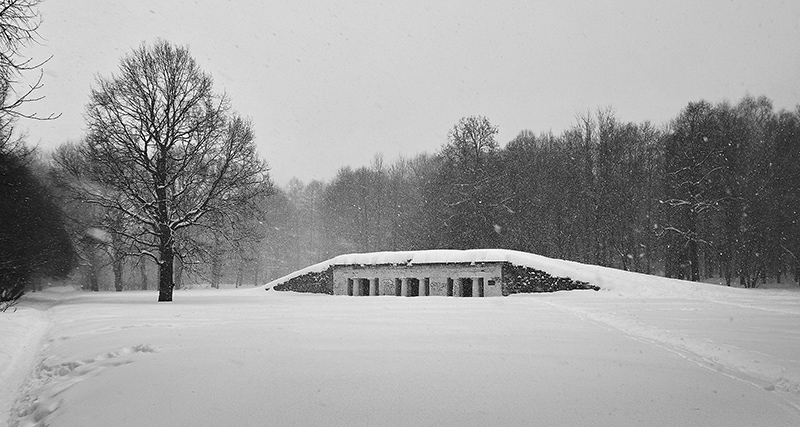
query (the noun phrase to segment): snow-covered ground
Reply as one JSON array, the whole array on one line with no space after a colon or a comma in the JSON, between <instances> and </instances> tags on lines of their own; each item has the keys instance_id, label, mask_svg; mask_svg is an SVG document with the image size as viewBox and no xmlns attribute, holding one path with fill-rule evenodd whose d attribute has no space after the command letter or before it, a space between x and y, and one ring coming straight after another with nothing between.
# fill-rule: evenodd
<instances>
[{"instance_id":1,"label":"snow-covered ground","mask_svg":"<svg viewBox=\"0 0 800 427\"><path fill-rule=\"evenodd\" d=\"M800 417L800 292L794 290L736 289L664 279L553 260L548 272L598 284L603 290L520 295L503 298L391 297L349 297L266 291L262 288L176 291L174 303L157 305L155 292L85 293L61 289L27 295L15 313L0 314L0 405L11 413L0 424L66 426L216 426L220 425L331 426L512 426L531 425L583 426L798 426Z\"/></svg>"}]
</instances>

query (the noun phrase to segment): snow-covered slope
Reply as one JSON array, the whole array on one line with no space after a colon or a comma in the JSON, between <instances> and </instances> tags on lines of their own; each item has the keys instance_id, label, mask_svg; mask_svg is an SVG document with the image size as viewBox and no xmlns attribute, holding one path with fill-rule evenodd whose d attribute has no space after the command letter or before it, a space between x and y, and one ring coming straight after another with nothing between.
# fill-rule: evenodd
<instances>
[{"instance_id":1,"label":"snow-covered slope","mask_svg":"<svg viewBox=\"0 0 800 427\"><path fill-rule=\"evenodd\" d=\"M174 303L157 305L155 292L93 293L47 291L26 296L17 313L0 314L0 367L37 353L27 343L40 343L36 359L0 372L0 403L11 408L10 425L95 426L187 425L418 426L554 425L559 426L795 426L800 425L800 292L792 290L744 290L683 282L527 256L548 272L598 283L606 290L517 295L506 298L354 298L249 289L176 291ZM31 334L21 327L30 323L41 333ZM14 379L28 377L20 389ZM381 262L390 255L372 255Z\"/></svg>"},{"instance_id":2,"label":"snow-covered slope","mask_svg":"<svg viewBox=\"0 0 800 427\"><path fill-rule=\"evenodd\" d=\"M670 296L679 295L686 296L717 293L720 287L713 285L672 279L568 261L550 258L525 252L501 249L474 249L470 250L434 250L358 253L341 255L294 272L266 284L267 289L296 277L312 272L322 272L332 265L359 265L449 263L457 263L500 262L505 261L515 265L529 267L544 271L556 277L567 277L599 286L601 289L622 295L641 296Z\"/></svg>"}]
</instances>

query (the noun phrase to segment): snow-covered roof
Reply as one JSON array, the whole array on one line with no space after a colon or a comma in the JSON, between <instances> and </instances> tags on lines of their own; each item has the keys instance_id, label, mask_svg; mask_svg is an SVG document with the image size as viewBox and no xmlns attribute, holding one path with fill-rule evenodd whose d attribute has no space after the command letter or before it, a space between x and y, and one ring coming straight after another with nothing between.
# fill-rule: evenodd
<instances>
[{"instance_id":1,"label":"snow-covered roof","mask_svg":"<svg viewBox=\"0 0 800 427\"><path fill-rule=\"evenodd\" d=\"M515 251L495 249L474 249L472 250L435 250L413 251L379 252L350 254L338 256L332 259L332 265L393 265L404 264L408 265L421 264L461 263L471 264L483 262L501 262L510 261ZM523 254L521 251L515 254Z\"/></svg>"},{"instance_id":2,"label":"snow-covered roof","mask_svg":"<svg viewBox=\"0 0 800 427\"><path fill-rule=\"evenodd\" d=\"M511 250L499 249L443 250L401 251L394 251L363 253L357 253L341 255L294 272L268 283L268 287L283 283L295 277L314 272L321 272L334 265L408 265L431 264L471 264L489 262L508 262L516 265L534 268L545 271L556 276L569 276L569 274L560 274L565 268L558 268L552 263L570 263L566 261L556 260L533 254ZM553 273L554 269L560 273Z\"/></svg>"}]
</instances>

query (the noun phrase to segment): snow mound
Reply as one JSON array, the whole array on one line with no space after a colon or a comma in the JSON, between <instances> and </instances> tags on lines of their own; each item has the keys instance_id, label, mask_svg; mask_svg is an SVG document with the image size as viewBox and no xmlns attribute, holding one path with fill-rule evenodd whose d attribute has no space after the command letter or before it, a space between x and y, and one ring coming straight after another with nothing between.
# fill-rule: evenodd
<instances>
[{"instance_id":1,"label":"snow mound","mask_svg":"<svg viewBox=\"0 0 800 427\"><path fill-rule=\"evenodd\" d=\"M465 263L496 262L508 262L515 265L537 269L558 277L565 277L598 286L602 290L612 292L622 296L661 297L670 297L674 296L707 298L712 293L742 291L737 289L724 288L714 285L666 278L576 262L550 258L530 253L501 249L473 249L471 250L435 250L359 253L341 255L294 272L266 284L264 288L269 289L301 275L323 271L334 265L397 265Z\"/></svg>"}]
</instances>

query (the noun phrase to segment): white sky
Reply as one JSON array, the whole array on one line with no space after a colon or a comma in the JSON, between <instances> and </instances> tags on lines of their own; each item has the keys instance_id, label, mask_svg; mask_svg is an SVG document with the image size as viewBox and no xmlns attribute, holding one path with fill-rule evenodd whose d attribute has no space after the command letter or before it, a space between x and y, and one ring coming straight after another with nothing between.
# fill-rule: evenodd
<instances>
[{"instance_id":1,"label":"white sky","mask_svg":"<svg viewBox=\"0 0 800 427\"><path fill-rule=\"evenodd\" d=\"M524 129L560 132L574 123L575 114L611 105L622 120L665 123L691 100L737 100L746 93L769 96L778 108L792 108L800 102L800 1L737 1L475 1L315 1L278 2L258 0L217 1L195 0L47 0L41 5L43 45L29 51L37 58L54 57L44 66L45 98L33 107L40 113L59 112L63 116L54 122L25 122L32 143L46 149L81 137L84 127L83 111L95 75L115 73L121 57L143 42L160 37L188 47L203 68L214 76L217 90L227 92L235 109L254 121L261 155L270 163L276 183L285 184L294 175L305 181L332 178L340 167L367 165L377 152L388 160L438 150L446 141L447 131L464 115L485 115L500 128L499 140L502 145Z\"/></svg>"}]
</instances>

